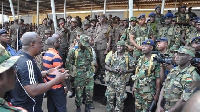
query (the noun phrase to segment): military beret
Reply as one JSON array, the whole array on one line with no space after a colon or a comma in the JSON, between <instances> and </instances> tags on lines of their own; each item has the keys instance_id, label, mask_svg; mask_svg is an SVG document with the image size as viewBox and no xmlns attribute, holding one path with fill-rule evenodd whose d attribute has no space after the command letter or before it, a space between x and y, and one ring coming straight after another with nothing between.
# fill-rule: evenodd
<instances>
[{"instance_id":1,"label":"military beret","mask_svg":"<svg viewBox=\"0 0 200 112\"><path fill-rule=\"evenodd\" d=\"M187 54L193 57L195 57L195 49L189 46L180 46L180 47L177 51L177 52Z\"/></svg>"},{"instance_id":2,"label":"military beret","mask_svg":"<svg viewBox=\"0 0 200 112\"><path fill-rule=\"evenodd\" d=\"M197 24L200 24L200 19L198 19L194 22Z\"/></svg>"},{"instance_id":3,"label":"military beret","mask_svg":"<svg viewBox=\"0 0 200 112\"><path fill-rule=\"evenodd\" d=\"M130 21L137 21L137 18L136 17L132 17L131 16Z\"/></svg>"},{"instance_id":4,"label":"military beret","mask_svg":"<svg viewBox=\"0 0 200 112\"><path fill-rule=\"evenodd\" d=\"M145 18L145 14L140 14L138 17L138 19Z\"/></svg>"},{"instance_id":5,"label":"military beret","mask_svg":"<svg viewBox=\"0 0 200 112\"><path fill-rule=\"evenodd\" d=\"M154 46L155 44L153 40L152 39L148 39L144 41L143 40L142 45L149 45Z\"/></svg>"},{"instance_id":6,"label":"military beret","mask_svg":"<svg viewBox=\"0 0 200 112\"><path fill-rule=\"evenodd\" d=\"M155 8L156 11L157 8L161 8L160 5L157 5Z\"/></svg>"},{"instance_id":7,"label":"military beret","mask_svg":"<svg viewBox=\"0 0 200 112\"><path fill-rule=\"evenodd\" d=\"M194 37L191 41L191 43L195 42L196 44L196 42L200 42L200 37Z\"/></svg>"},{"instance_id":8,"label":"military beret","mask_svg":"<svg viewBox=\"0 0 200 112\"><path fill-rule=\"evenodd\" d=\"M156 13L152 12L147 16L150 17L155 17L156 15Z\"/></svg>"},{"instance_id":9,"label":"military beret","mask_svg":"<svg viewBox=\"0 0 200 112\"><path fill-rule=\"evenodd\" d=\"M181 8L179 9L184 8L188 7L184 5L180 7Z\"/></svg>"},{"instance_id":10,"label":"military beret","mask_svg":"<svg viewBox=\"0 0 200 112\"><path fill-rule=\"evenodd\" d=\"M189 21L197 21L195 20L200 19L199 17L194 17L189 19L191 20Z\"/></svg>"},{"instance_id":11,"label":"military beret","mask_svg":"<svg viewBox=\"0 0 200 112\"><path fill-rule=\"evenodd\" d=\"M8 34L7 30L3 29L0 29L0 35L3 34Z\"/></svg>"},{"instance_id":12,"label":"military beret","mask_svg":"<svg viewBox=\"0 0 200 112\"><path fill-rule=\"evenodd\" d=\"M88 47L90 46L89 41L90 37L84 34L83 34L81 35L80 36L80 42L83 46Z\"/></svg>"},{"instance_id":13,"label":"military beret","mask_svg":"<svg viewBox=\"0 0 200 112\"><path fill-rule=\"evenodd\" d=\"M122 41L118 41L116 45L120 45L125 46L126 45L125 41L121 40Z\"/></svg>"},{"instance_id":14,"label":"military beret","mask_svg":"<svg viewBox=\"0 0 200 112\"><path fill-rule=\"evenodd\" d=\"M166 13L164 17L165 18L173 18L173 14L171 13Z\"/></svg>"},{"instance_id":15,"label":"military beret","mask_svg":"<svg viewBox=\"0 0 200 112\"><path fill-rule=\"evenodd\" d=\"M158 39L157 38L156 42L164 41L168 42L168 38L164 37L162 37Z\"/></svg>"}]
</instances>

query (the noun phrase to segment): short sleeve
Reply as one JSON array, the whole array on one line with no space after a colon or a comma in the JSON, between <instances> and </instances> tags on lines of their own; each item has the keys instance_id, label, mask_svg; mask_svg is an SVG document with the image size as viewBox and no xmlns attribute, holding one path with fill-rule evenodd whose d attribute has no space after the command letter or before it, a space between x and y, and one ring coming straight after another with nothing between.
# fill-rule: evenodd
<instances>
[{"instance_id":1,"label":"short sleeve","mask_svg":"<svg viewBox=\"0 0 200 112\"><path fill-rule=\"evenodd\" d=\"M17 70L18 76L23 86L30 85L32 85L38 83L37 72L35 70L37 69L34 67L37 67L32 60L29 60L25 61L25 63L21 63L22 65L24 65L19 68L17 68Z\"/></svg>"}]
</instances>

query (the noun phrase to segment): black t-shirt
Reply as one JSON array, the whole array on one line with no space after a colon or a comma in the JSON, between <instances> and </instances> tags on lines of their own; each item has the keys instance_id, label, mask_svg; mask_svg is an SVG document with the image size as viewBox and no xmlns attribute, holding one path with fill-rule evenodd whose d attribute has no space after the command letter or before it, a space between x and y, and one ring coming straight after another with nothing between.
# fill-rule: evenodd
<instances>
[{"instance_id":1,"label":"black t-shirt","mask_svg":"<svg viewBox=\"0 0 200 112\"><path fill-rule=\"evenodd\" d=\"M29 85L31 85L37 83L43 83L42 75L41 72L35 62L33 58L28 54L24 52L20 52L19 55L21 56L16 63L17 76L16 81L15 87L11 92L11 98L12 96L11 103L15 106L22 107L30 112L43 112L41 108L42 107L43 95L44 94L39 95L34 98L30 97L28 93L25 91L24 86Z\"/></svg>"}]
</instances>

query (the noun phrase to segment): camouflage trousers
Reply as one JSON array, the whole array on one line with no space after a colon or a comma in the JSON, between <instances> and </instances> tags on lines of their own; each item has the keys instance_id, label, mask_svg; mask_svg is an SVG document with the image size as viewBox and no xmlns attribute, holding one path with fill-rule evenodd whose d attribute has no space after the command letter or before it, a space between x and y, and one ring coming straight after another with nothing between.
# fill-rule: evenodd
<instances>
[{"instance_id":1,"label":"camouflage trousers","mask_svg":"<svg viewBox=\"0 0 200 112\"><path fill-rule=\"evenodd\" d=\"M106 104L107 110L109 112L123 112L124 104L124 100L125 100L127 96L126 92L125 88L126 90L126 82L122 81L124 82L113 83L109 83L107 86L107 89L105 95L107 98L107 106ZM114 101L116 95L116 105L114 108Z\"/></svg>"},{"instance_id":2,"label":"camouflage trousers","mask_svg":"<svg viewBox=\"0 0 200 112\"><path fill-rule=\"evenodd\" d=\"M93 91L94 85L94 81L93 77L91 78L75 77L74 83L75 89L75 95L76 93L75 102L76 106L81 106L82 104L83 96L83 92L85 92L85 103L86 105L92 103Z\"/></svg>"},{"instance_id":3,"label":"camouflage trousers","mask_svg":"<svg viewBox=\"0 0 200 112\"><path fill-rule=\"evenodd\" d=\"M149 99L154 99L153 98L151 93L143 95L141 95L141 94L137 92L133 93L135 94L135 112L147 112L147 111L149 108L151 104L152 100L151 100ZM150 96L151 98L148 99L150 100L145 99Z\"/></svg>"}]
</instances>

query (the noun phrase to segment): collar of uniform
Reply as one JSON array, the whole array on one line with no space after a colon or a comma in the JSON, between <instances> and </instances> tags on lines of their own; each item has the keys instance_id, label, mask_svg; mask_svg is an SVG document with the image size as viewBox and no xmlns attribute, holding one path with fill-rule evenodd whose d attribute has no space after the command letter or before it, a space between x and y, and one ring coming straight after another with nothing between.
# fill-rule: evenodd
<instances>
[{"instance_id":1,"label":"collar of uniform","mask_svg":"<svg viewBox=\"0 0 200 112\"><path fill-rule=\"evenodd\" d=\"M53 48L49 48L48 51L50 51L54 52L58 54L58 51L57 50Z\"/></svg>"},{"instance_id":2,"label":"collar of uniform","mask_svg":"<svg viewBox=\"0 0 200 112\"><path fill-rule=\"evenodd\" d=\"M186 67L182 70L181 69L181 73L183 73L188 70L188 67L189 69L192 65L190 63L190 65ZM180 69L180 68L179 67L179 69Z\"/></svg>"},{"instance_id":3,"label":"collar of uniform","mask_svg":"<svg viewBox=\"0 0 200 112\"><path fill-rule=\"evenodd\" d=\"M6 99L0 98L0 104L3 105L8 105L6 101L4 100Z\"/></svg>"}]
</instances>

